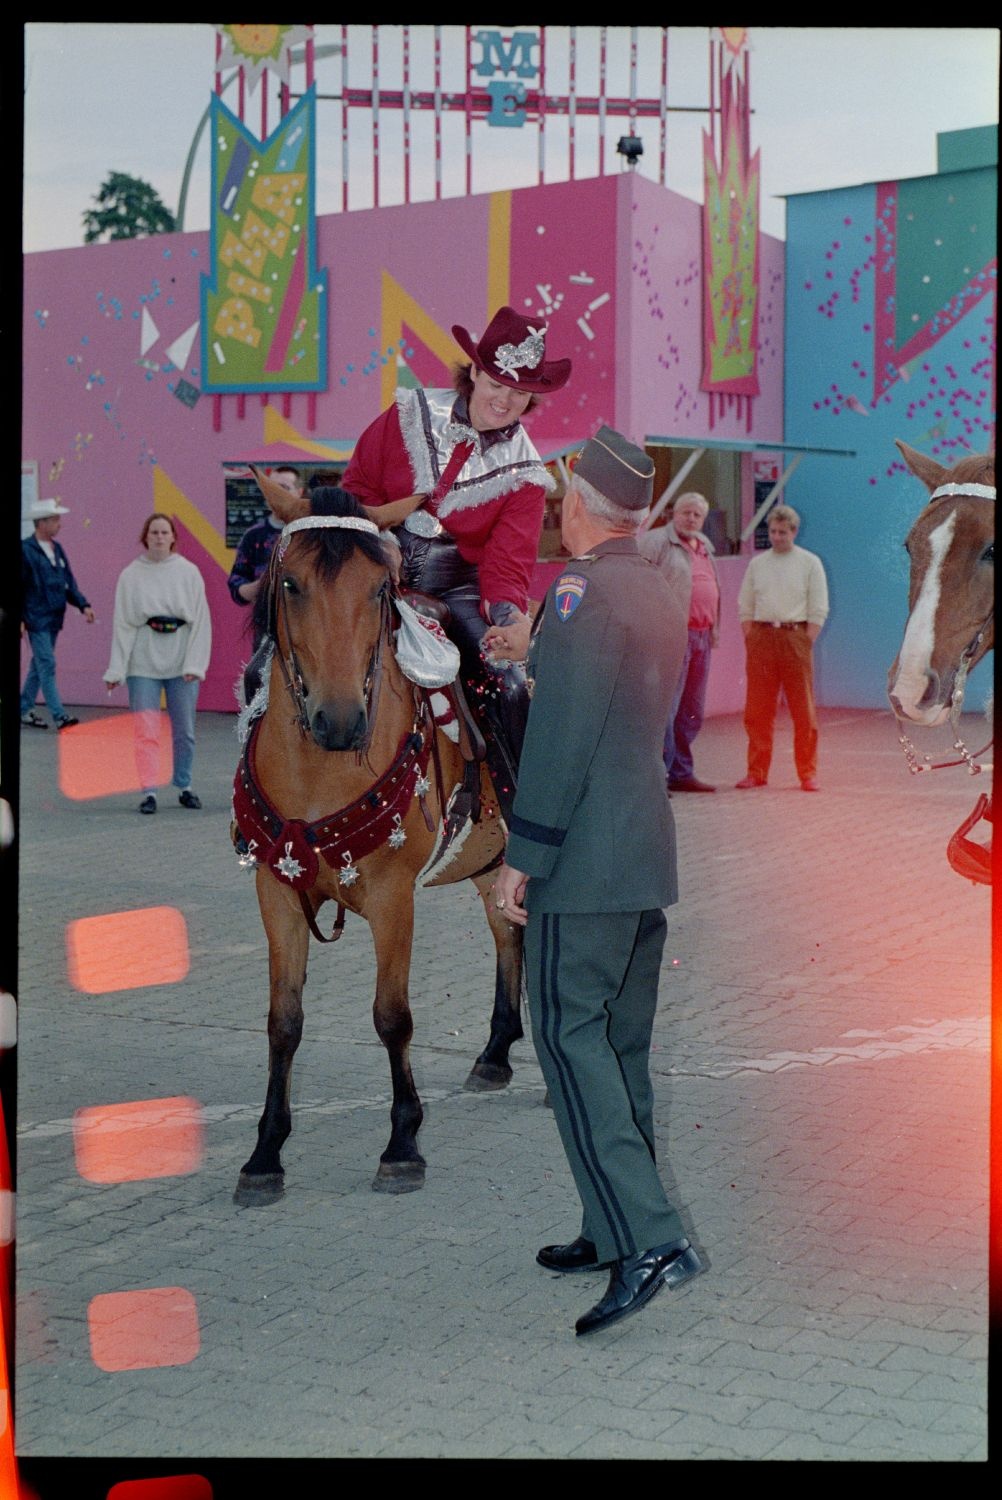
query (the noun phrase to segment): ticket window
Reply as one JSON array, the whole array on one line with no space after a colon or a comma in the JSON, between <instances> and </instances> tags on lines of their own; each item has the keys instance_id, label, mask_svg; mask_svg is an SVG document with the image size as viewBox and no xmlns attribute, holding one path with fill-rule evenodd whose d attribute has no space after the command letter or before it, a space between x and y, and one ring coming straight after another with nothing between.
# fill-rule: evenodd
<instances>
[{"instance_id":1,"label":"ticket window","mask_svg":"<svg viewBox=\"0 0 1002 1500\"><path fill-rule=\"evenodd\" d=\"M551 562L568 555L561 542L561 526L562 504L565 487L562 475L558 464L547 464L547 470L556 483L556 488L547 494L545 503L542 527L538 546L537 559L541 562Z\"/></svg>"},{"instance_id":2,"label":"ticket window","mask_svg":"<svg viewBox=\"0 0 1002 1500\"><path fill-rule=\"evenodd\" d=\"M231 468L224 466L225 486L225 522L226 546L235 550L247 528L268 516L269 508L256 482L248 472L245 464ZM296 464L307 494L317 485L340 485L342 470L325 465L312 465ZM261 463L262 471L266 474L283 465Z\"/></svg>"}]
</instances>

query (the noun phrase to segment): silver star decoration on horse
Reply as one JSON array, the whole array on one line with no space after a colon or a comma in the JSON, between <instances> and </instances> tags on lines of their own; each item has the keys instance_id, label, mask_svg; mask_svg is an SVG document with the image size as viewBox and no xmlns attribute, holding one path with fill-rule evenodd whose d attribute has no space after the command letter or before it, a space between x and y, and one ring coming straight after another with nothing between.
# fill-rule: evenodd
<instances>
[{"instance_id":1,"label":"silver star decoration on horse","mask_svg":"<svg viewBox=\"0 0 1002 1500\"><path fill-rule=\"evenodd\" d=\"M285 854L276 862L275 869L286 878L293 881L304 873L304 868L301 864L292 854L292 843L288 842L285 846Z\"/></svg>"},{"instance_id":2,"label":"silver star decoration on horse","mask_svg":"<svg viewBox=\"0 0 1002 1500\"><path fill-rule=\"evenodd\" d=\"M349 851L345 851L342 855L344 867L338 874L340 882L344 886L349 887L353 885L359 877L359 870L352 863L352 858Z\"/></svg>"},{"instance_id":3,"label":"silver star decoration on horse","mask_svg":"<svg viewBox=\"0 0 1002 1500\"><path fill-rule=\"evenodd\" d=\"M401 814L394 814L395 826L388 838L388 842L390 847L395 850L401 848L406 841L407 835L401 825Z\"/></svg>"},{"instance_id":4,"label":"silver star decoration on horse","mask_svg":"<svg viewBox=\"0 0 1002 1500\"><path fill-rule=\"evenodd\" d=\"M256 867L258 861L254 852L257 847L257 841L252 839L248 844L245 852L237 856L238 865L243 869L252 869Z\"/></svg>"},{"instance_id":5,"label":"silver star decoration on horse","mask_svg":"<svg viewBox=\"0 0 1002 1500\"><path fill-rule=\"evenodd\" d=\"M431 783L428 777L420 775L415 784L415 795L422 797L426 795L430 790Z\"/></svg>"}]
</instances>

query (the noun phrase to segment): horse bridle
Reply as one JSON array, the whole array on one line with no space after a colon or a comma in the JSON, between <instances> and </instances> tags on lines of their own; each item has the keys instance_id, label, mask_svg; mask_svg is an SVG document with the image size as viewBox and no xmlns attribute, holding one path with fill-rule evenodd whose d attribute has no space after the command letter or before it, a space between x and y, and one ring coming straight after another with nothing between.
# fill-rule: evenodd
<instances>
[{"instance_id":1,"label":"horse bridle","mask_svg":"<svg viewBox=\"0 0 1002 1500\"><path fill-rule=\"evenodd\" d=\"M311 729L305 701L308 689L296 651L289 618L287 593L281 586L281 566L292 535L301 530L330 528L365 531L378 536L379 528L372 522L358 517L310 516L296 519L285 526L272 554L269 583L269 630L275 642L275 652L286 688L291 696L295 711L294 720L303 738L310 738ZM360 760L367 752L373 731L383 671L383 648L392 628L391 584L388 573L379 590L380 620L379 628L367 668L363 688L367 727L363 742L355 749ZM287 643L287 652L284 656L279 645L278 624L280 610Z\"/></svg>"},{"instance_id":2,"label":"horse bridle","mask_svg":"<svg viewBox=\"0 0 1002 1500\"><path fill-rule=\"evenodd\" d=\"M959 717L962 709L968 672L981 647L994 615L994 604L961 654L951 698L949 718L955 736L953 748L958 754L958 759L933 763L931 754L919 755L913 742L901 729L906 721L894 710L899 729L898 741L902 748L911 774L966 765L970 774L975 775L992 768L991 764L982 765L978 759L993 745L993 737L978 751L971 753L959 733ZM997 487L975 483L956 484L951 482L941 485L931 494L928 505L944 499L963 497L987 500L995 504Z\"/></svg>"}]
</instances>

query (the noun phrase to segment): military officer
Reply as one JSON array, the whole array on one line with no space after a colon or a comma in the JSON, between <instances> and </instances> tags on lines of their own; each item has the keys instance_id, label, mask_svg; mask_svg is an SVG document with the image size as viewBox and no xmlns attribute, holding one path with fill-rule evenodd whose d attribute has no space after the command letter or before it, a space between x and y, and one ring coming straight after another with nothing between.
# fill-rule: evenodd
<instances>
[{"instance_id":1,"label":"military officer","mask_svg":"<svg viewBox=\"0 0 1002 1500\"><path fill-rule=\"evenodd\" d=\"M674 824L663 780L662 737L686 646L687 622L662 572L640 554L634 537L652 502L653 463L643 451L606 426L582 450L563 502L561 534L573 558L548 592L528 656L534 688L507 853L495 887L495 904L513 921L524 924L529 1006L535 1044L562 1140L583 1205L582 1233L568 1244L542 1247L536 1260L555 1272L608 1269L610 1282L602 1299L576 1322L577 1335L591 1334L640 1309L663 1285L678 1286L703 1268L661 1186L655 1163L649 1053L666 925L663 909L677 900ZM504 648L503 632L495 632L494 649Z\"/></svg>"}]
</instances>

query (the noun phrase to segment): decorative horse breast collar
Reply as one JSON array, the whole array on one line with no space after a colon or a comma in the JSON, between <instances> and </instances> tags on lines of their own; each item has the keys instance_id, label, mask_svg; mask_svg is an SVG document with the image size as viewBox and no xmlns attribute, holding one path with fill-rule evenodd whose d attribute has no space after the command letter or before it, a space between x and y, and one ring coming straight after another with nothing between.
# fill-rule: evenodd
<instances>
[{"instance_id":1,"label":"decorative horse breast collar","mask_svg":"<svg viewBox=\"0 0 1002 1500\"><path fill-rule=\"evenodd\" d=\"M254 722L234 779L233 809L235 822L249 849L242 862L264 864L280 881L299 891L311 889L319 873L319 855L337 873L342 886L352 886L359 877L356 862L385 843L398 850L407 839L402 824L415 794L422 799L431 788L426 773L431 750L430 737L416 728L403 737L395 760L362 797L335 812L308 824L298 819L286 820L271 806L261 788L255 772L255 746L261 719Z\"/></svg>"}]
</instances>

